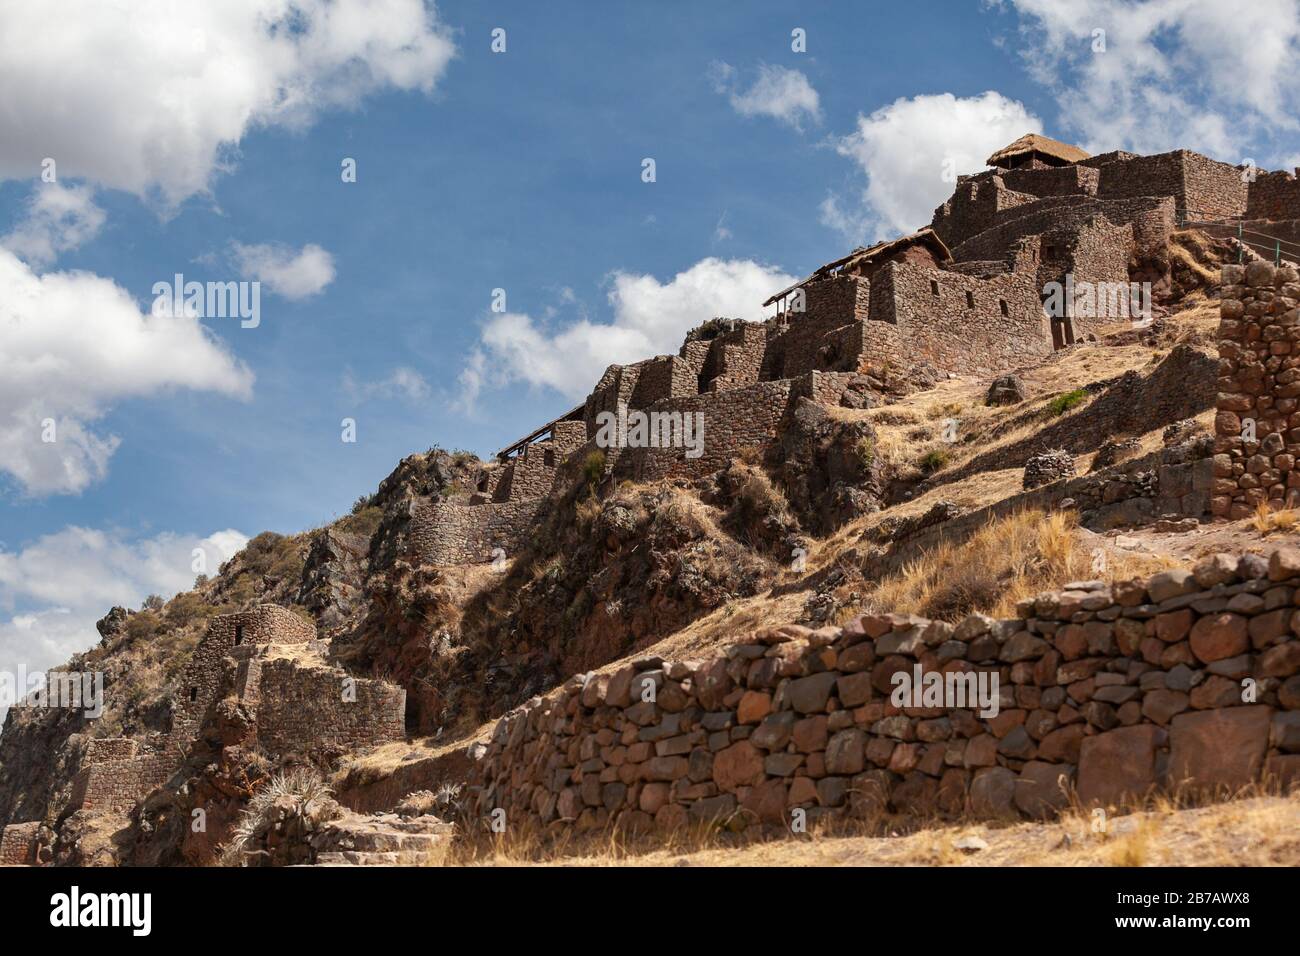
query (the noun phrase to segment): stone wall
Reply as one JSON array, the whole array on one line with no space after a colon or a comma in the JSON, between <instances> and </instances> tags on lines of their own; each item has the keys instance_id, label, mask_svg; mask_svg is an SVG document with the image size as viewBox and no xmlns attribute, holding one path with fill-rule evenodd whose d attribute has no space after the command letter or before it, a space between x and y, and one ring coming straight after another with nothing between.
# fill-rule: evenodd
<instances>
[{"instance_id":1,"label":"stone wall","mask_svg":"<svg viewBox=\"0 0 1300 956\"><path fill-rule=\"evenodd\" d=\"M406 690L383 681L351 677L343 670L318 664L304 664L284 657L262 660L257 681L256 701L258 741L267 752L280 755L310 752L322 753L352 751L404 738Z\"/></svg>"},{"instance_id":2,"label":"stone wall","mask_svg":"<svg viewBox=\"0 0 1300 956\"><path fill-rule=\"evenodd\" d=\"M777 627L744 636L720 657L696 662L647 658L612 672L583 675L503 716L476 757L469 786L480 815L504 809L507 826L675 828L698 822L789 827L796 807L811 821L823 816L872 816L882 809L904 814L1011 819L1050 817L1066 805L1070 787L1085 805L1124 807L1163 787L1225 792L1269 778L1300 783L1300 642L1296 639L1300 553L1285 550L1269 557L1213 555L1194 568L1121 583L1079 582L1021 603L1015 620L972 615L956 625L903 614L867 615L838 628ZM924 700L900 707L891 700L894 673L913 674L916 666L960 681L998 678L998 714Z\"/></svg>"},{"instance_id":3,"label":"stone wall","mask_svg":"<svg viewBox=\"0 0 1300 956\"><path fill-rule=\"evenodd\" d=\"M36 865L37 838L41 825L39 821L22 823L12 823L0 829L0 866Z\"/></svg>"},{"instance_id":4,"label":"stone wall","mask_svg":"<svg viewBox=\"0 0 1300 956\"><path fill-rule=\"evenodd\" d=\"M990 171L971 177L960 177L953 195L935 210L930 226L950 248L992 227L1002 212L1031 202L1037 197L1027 192L1018 192L1008 186L1001 176Z\"/></svg>"},{"instance_id":5,"label":"stone wall","mask_svg":"<svg viewBox=\"0 0 1300 956\"><path fill-rule=\"evenodd\" d=\"M180 733L196 727L221 692L222 661L234 647L242 645L290 644L310 642L316 638L316 627L308 620L284 608L264 603L246 612L216 616L211 622L204 637L197 646L180 682L180 697L175 706L173 725L174 732Z\"/></svg>"},{"instance_id":6,"label":"stone wall","mask_svg":"<svg viewBox=\"0 0 1300 956\"><path fill-rule=\"evenodd\" d=\"M548 499L540 497L535 499L483 503L469 506L442 500L429 501L416 508L411 520L408 541L409 552L419 561L436 565L471 564L491 562L494 549L499 547L509 555L516 553L530 534L537 516Z\"/></svg>"},{"instance_id":7,"label":"stone wall","mask_svg":"<svg viewBox=\"0 0 1300 956\"><path fill-rule=\"evenodd\" d=\"M922 269L908 264L890 263L873 278L871 321L865 335L870 336L880 322L896 326L899 349L897 361L927 361L944 370L962 373L991 374L1028 363L1052 351L1050 331L1033 277L1010 273L983 279L948 271Z\"/></svg>"},{"instance_id":8,"label":"stone wall","mask_svg":"<svg viewBox=\"0 0 1300 956\"><path fill-rule=\"evenodd\" d=\"M1216 219L1242 215L1246 208L1247 192L1240 169L1187 150L1178 150L1167 153L1122 159L1101 165L1097 196L1102 199L1121 199L1169 195L1174 198L1178 215L1196 218Z\"/></svg>"},{"instance_id":9,"label":"stone wall","mask_svg":"<svg viewBox=\"0 0 1300 956\"><path fill-rule=\"evenodd\" d=\"M1247 184L1247 203L1245 213L1245 219L1280 220L1300 218L1300 181L1295 174L1283 171L1269 172L1257 171L1255 181Z\"/></svg>"},{"instance_id":10,"label":"stone wall","mask_svg":"<svg viewBox=\"0 0 1300 956\"><path fill-rule=\"evenodd\" d=\"M1012 210L1008 218L951 249L955 261L1002 260L1013 261L1018 242L1026 238L1054 230L1074 230L1098 215L1114 225L1133 224L1134 253L1140 256L1153 255L1163 248L1176 224L1175 200L1171 197L1106 200L1084 196L1047 197Z\"/></svg>"},{"instance_id":11,"label":"stone wall","mask_svg":"<svg viewBox=\"0 0 1300 956\"><path fill-rule=\"evenodd\" d=\"M69 805L70 809L89 809L121 812L128 811L154 788L164 783L180 764L180 753L166 751L141 754L127 758L110 760L83 765L74 778Z\"/></svg>"},{"instance_id":12,"label":"stone wall","mask_svg":"<svg viewBox=\"0 0 1300 956\"><path fill-rule=\"evenodd\" d=\"M773 340L770 347L777 350L781 358L780 378L792 378L818 368L827 369L827 359L834 359L823 351L828 344L827 336L844 327L865 320L870 310L871 279L852 275L842 275L810 283L806 287L805 313L787 312L788 328Z\"/></svg>"},{"instance_id":13,"label":"stone wall","mask_svg":"<svg viewBox=\"0 0 1300 956\"><path fill-rule=\"evenodd\" d=\"M1300 475L1295 466L1300 447L1300 355L1295 348L1300 336L1300 273L1289 267L1276 268L1268 262L1256 261L1246 266L1224 265L1221 280L1221 320L1219 330L1220 374L1218 388L1215 455L1216 480L1213 513L1233 520L1250 516L1261 503L1275 509L1300 504Z\"/></svg>"},{"instance_id":14,"label":"stone wall","mask_svg":"<svg viewBox=\"0 0 1300 956\"><path fill-rule=\"evenodd\" d=\"M620 449L616 461L613 471L617 477L643 481L682 477L695 478L716 471L747 449L764 450L779 436L781 423L791 400L793 385L790 379L759 383L746 387L658 402L643 410L649 413L703 414L703 452L698 458L686 458L686 449L641 447Z\"/></svg>"}]
</instances>

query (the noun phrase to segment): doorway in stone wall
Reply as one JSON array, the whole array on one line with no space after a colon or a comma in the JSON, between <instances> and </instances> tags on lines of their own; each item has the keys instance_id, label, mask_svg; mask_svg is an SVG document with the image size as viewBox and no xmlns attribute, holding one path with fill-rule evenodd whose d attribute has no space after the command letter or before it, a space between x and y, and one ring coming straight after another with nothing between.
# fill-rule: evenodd
<instances>
[{"instance_id":1,"label":"doorway in stone wall","mask_svg":"<svg viewBox=\"0 0 1300 956\"><path fill-rule=\"evenodd\" d=\"M1075 343L1074 331L1071 320L1067 317L1054 317L1051 321L1051 327L1054 350L1059 350Z\"/></svg>"},{"instance_id":2,"label":"doorway in stone wall","mask_svg":"<svg viewBox=\"0 0 1300 956\"><path fill-rule=\"evenodd\" d=\"M244 636L244 626L241 624L235 626L234 639L234 645L238 646L242 644Z\"/></svg>"}]
</instances>

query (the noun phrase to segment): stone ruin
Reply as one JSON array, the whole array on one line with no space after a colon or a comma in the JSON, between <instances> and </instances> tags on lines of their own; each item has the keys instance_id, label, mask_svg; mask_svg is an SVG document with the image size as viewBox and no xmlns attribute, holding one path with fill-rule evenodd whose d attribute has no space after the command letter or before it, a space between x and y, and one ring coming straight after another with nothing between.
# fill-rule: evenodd
<instances>
[{"instance_id":1,"label":"stone ruin","mask_svg":"<svg viewBox=\"0 0 1300 956\"><path fill-rule=\"evenodd\" d=\"M1159 286L1168 276L1167 244L1173 231L1188 222L1225 235L1236 230L1228 221L1267 212L1271 228L1300 231L1300 191L1286 174L1258 174L1184 150L1146 157L1118 151L1095 156L1042 136L1030 135L989 156L987 172L960 177L953 195L936 210L929 226L909 235L850 252L766 300L774 313L763 322L717 320L689 336L677 353L608 368L584 402L502 450L466 496L423 500L413 510L410 541L414 559L436 565L478 563L511 558L528 538L552 493L591 466L619 479L698 478L739 455L773 450L794 405L801 400L860 408L864 385L920 367L950 373L998 376L1097 334L1108 321L1079 314L1049 315L1043 300L1050 283L1125 285L1137 277ZM704 423L704 454L690 459L680 447L599 448L597 416L621 408L668 415L701 413Z\"/></svg>"},{"instance_id":2,"label":"stone ruin","mask_svg":"<svg viewBox=\"0 0 1300 956\"><path fill-rule=\"evenodd\" d=\"M405 690L383 681L353 677L326 662L326 645L316 640L316 627L303 617L276 605L262 604L244 612L214 617L184 670L169 732L140 737L105 737L90 739L72 784L71 795L64 812L83 809L126 813L181 768L184 749L193 741L218 701L235 698L255 715L256 743L269 755L347 753L405 737ZM11 823L0 834L0 857L7 863L18 856L35 858L39 822Z\"/></svg>"}]
</instances>

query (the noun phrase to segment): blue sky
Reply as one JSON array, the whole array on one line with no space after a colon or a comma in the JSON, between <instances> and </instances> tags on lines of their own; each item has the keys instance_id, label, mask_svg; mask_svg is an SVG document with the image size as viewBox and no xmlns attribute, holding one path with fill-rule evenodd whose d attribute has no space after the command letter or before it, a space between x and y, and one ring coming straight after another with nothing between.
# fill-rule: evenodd
<instances>
[{"instance_id":1,"label":"blue sky","mask_svg":"<svg viewBox=\"0 0 1300 956\"><path fill-rule=\"evenodd\" d=\"M1198 0L889 4L509 3L330 0L229 0L182 12L161 0L122 4L51 0L35 11L0 9L0 364L28 370L0 390L0 668L43 667L94 641L93 620L109 606L188 586L194 546L212 552L212 565L257 531L299 532L345 513L407 454L437 444L487 455L578 401L606 364L674 350L685 330L715 313L757 318L765 294L857 244L920 226L952 186L940 178L944 159L972 173L991 150L1032 129L1098 149L1197 147L1223 160L1295 165L1296 3L1279 0L1229 16ZM181 272L188 280L262 281L261 325L247 330L229 318L192 319L181 341L159 335L147 316L153 284ZM48 47L48 17L68 25L59 48ZM37 445L47 415L66 437ZM57 159L57 183L41 182L42 158ZM298 14L291 26L266 27L287 5ZM357 442L340 441L342 418L356 419ZM357 182L341 181L343 158L356 159ZM506 52L491 51L493 28L506 29ZM791 50L793 29L806 30L806 53ZM489 311L496 288L506 290L506 312ZM656 181L642 182L643 158L654 158Z\"/></svg>"}]
</instances>

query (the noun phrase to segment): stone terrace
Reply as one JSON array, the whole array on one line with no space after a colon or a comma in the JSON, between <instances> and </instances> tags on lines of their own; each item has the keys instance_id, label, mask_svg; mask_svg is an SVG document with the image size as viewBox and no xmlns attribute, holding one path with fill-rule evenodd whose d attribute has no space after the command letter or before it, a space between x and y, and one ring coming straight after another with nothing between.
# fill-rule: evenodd
<instances>
[{"instance_id":1,"label":"stone terrace","mask_svg":"<svg viewBox=\"0 0 1300 956\"><path fill-rule=\"evenodd\" d=\"M972 615L956 625L900 614L868 615L839 628L778 627L743 636L720 657L704 661L641 660L612 672L579 675L545 697L536 698L499 720L486 746L478 745L471 783L479 814L502 809L511 825L679 829L693 821L788 827L794 807L816 817L872 816L883 809L903 814L1012 819L1050 817L1065 807L1072 791L1085 806L1126 807L1163 788L1219 795L1263 781L1300 783L1300 552L1281 550L1267 558L1221 554L1205 558L1191 571L1171 571L1109 587L1099 582L1076 582L1022 603L1014 620ZM893 675L919 667L930 673L998 676L1000 711L990 718L970 707L894 706Z\"/></svg>"}]
</instances>

